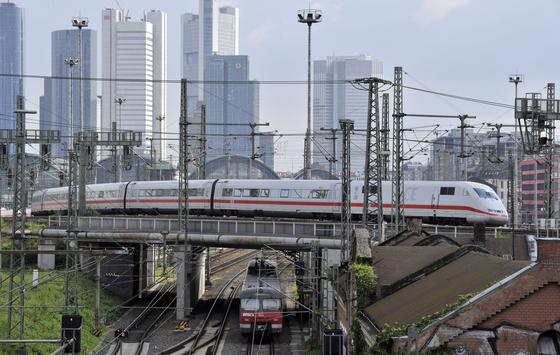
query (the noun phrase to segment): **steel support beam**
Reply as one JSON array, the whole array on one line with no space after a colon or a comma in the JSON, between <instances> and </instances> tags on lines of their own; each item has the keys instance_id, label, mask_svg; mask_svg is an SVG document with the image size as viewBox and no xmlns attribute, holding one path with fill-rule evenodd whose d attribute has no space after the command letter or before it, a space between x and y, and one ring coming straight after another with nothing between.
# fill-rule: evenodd
<instances>
[{"instance_id":1,"label":"steel support beam","mask_svg":"<svg viewBox=\"0 0 560 355\"><path fill-rule=\"evenodd\" d=\"M389 176L390 154L390 146L389 137L390 133L389 122L389 93L383 93L382 98L382 113L381 136L381 145L382 161L381 178L383 182L389 180Z\"/></svg>"}]
</instances>

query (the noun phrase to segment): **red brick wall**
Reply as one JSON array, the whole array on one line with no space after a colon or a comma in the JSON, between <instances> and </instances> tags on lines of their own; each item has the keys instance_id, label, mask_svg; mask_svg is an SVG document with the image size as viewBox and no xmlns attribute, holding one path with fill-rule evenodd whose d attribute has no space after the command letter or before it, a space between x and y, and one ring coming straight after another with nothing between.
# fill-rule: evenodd
<instances>
[{"instance_id":1,"label":"red brick wall","mask_svg":"<svg viewBox=\"0 0 560 355\"><path fill-rule=\"evenodd\" d=\"M538 255L538 262L551 264L556 264L560 265L560 239L537 239Z\"/></svg>"},{"instance_id":2,"label":"red brick wall","mask_svg":"<svg viewBox=\"0 0 560 355\"><path fill-rule=\"evenodd\" d=\"M555 283L548 285L523 299L479 325L478 328L489 329L493 329L504 323L510 324L521 328L541 332L551 329L552 325L560 320L560 290L560 286Z\"/></svg>"}]
</instances>

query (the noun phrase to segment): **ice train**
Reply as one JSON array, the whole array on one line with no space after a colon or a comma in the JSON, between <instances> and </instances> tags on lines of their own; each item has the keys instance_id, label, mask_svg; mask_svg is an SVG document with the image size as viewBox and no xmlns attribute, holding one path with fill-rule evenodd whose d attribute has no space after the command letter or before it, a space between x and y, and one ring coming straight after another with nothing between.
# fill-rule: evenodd
<instances>
[{"instance_id":1,"label":"ice train","mask_svg":"<svg viewBox=\"0 0 560 355\"><path fill-rule=\"evenodd\" d=\"M189 212L198 215L216 215L261 216L303 218L339 218L341 206L341 182L337 180L246 180L215 179L211 180L189 180ZM425 223L467 225L481 223L491 226L497 226L507 224L508 214L502 202L492 189L485 185L473 182L457 181L405 181L404 186L404 216L409 217L421 218ZM177 214L178 204L178 181L141 181L88 185L86 191L86 206L102 214ZM35 192L32 197L32 215L44 215L62 213L66 210L68 187L46 189ZM353 214L357 219L361 215L363 204L362 181L352 181L351 186L351 209ZM383 182L382 191L384 216L388 221L391 217L393 206L391 202L391 182Z\"/></svg>"}]
</instances>

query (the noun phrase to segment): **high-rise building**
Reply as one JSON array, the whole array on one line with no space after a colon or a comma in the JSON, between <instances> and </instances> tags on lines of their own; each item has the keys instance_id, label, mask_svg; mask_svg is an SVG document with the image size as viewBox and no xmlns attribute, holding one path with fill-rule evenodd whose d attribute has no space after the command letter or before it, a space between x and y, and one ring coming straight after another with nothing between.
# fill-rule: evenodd
<instances>
[{"instance_id":1,"label":"high-rise building","mask_svg":"<svg viewBox=\"0 0 560 355\"><path fill-rule=\"evenodd\" d=\"M258 83L246 84L223 84L222 81L249 81L249 61L248 56L238 55L231 56L213 55L207 60L206 79L214 83L205 85L207 109L207 120L208 145L210 149L207 156L209 160L215 158L226 155L238 155L249 156L251 151L250 128L249 124L257 122L259 113L258 98L259 88ZM224 143L228 138L230 142Z\"/></svg>"},{"instance_id":2,"label":"high-rise building","mask_svg":"<svg viewBox=\"0 0 560 355\"><path fill-rule=\"evenodd\" d=\"M367 102L368 98L367 91L358 90L350 85L341 85L340 82L353 79L373 76L382 77L383 73L383 66L382 62L365 55L357 56L337 56L329 57L325 60L314 61L313 75L315 81L320 81L313 86L313 132L314 136L313 159L314 165L327 170L329 164L326 157L331 151L332 140L327 139L326 131L321 133L321 129L339 128L339 119L354 119L356 129L365 129L367 124ZM351 150L351 171L356 172L363 172L365 161L365 135L353 135ZM337 139L337 155L340 155L341 138ZM337 157L339 164L341 160Z\"/></svg>"},{"instance_id":3,"label":"high-rise building","mask_svg":"<svg viewBox=\"0 0 560 355\"><path fill-rule=\"evenodd\" d=\"M83 58L80 58L79 29L70 30L61 30L52 32L51 39L51 72L53 77L69 77L80 78L81 65L83 68L83 78L97 77L97 33L92 29L82 29L82 50ZM69 103L70 97L70 79L66 80L45 80L44 87L44 94L40 102L40 128L45 129L61 130L61 144L53 146L52 154L56 157L65 157L70 131ZM96 130L97 108L97 82L93 80L84 80L83 85L83 116L84 130ZM80 131L80 80L72 80L72 131L75 133ZM64 61L69 58L80 59L79 63L70 68Z\"/></svg>"},{"instance_id":4,"label":"high-rise building","mask_svg":"<svg viewBox=\"0 0 560 355\"><path fill-rule=\"evenodd\" d=\"M152 10L146 13L141 21L131 21L125 14L125 10L115 9L105 9L102 13L102 77L121 80L104 81L102 85L102 105L101 128L109 131L115 122L118 130L131 130L143 132L147 138L153 138L155 155L156 159L162 159L165 155L165 144L161 137L165 134L167 107L167 88L164 82L167 78L167 16L164 12L157 10ZM118 97L127 100L119 104L115 101ZM145 144L144 150L151 149Z\"/></svg>"},{"instance_id":5,"label":"high-rise building","mask_svg":"<svg viewBox=\"0 0 560 355\"><path fill-rule=\"evenodd\" d=\"M14 3L10 2L0 3L0 72L6 74L23 75L24 46L23 42L24 38L24 11ZM23 94L23 77L0 77L0 129L15 129L15 121L16 97Z\"/></svg>"},{"instance_id":6,"label":"high-rise building","mask_svg":"<svg viewBox=\"0 0 560 355\"><path fill-rule=\"evenodd\" d=\"M248 56L239 55L239 9L227 6L219 8L217 0L199 0L199 14L185 13L182 17L182 77L198 81L188 86L188 94L187 103L192 114L191 121L199 124L200 116L196 114L201 103L206 102L206 109L208 141L208 160L225 155L250 155L250 123L259 122L259 87L257 83L247 84L223 84L222 81L250 81ZM191 130L193 135L199 134L199 126L195 124ZM204 83L212 80L218 83Z\"/></svg>"}]
</instances>

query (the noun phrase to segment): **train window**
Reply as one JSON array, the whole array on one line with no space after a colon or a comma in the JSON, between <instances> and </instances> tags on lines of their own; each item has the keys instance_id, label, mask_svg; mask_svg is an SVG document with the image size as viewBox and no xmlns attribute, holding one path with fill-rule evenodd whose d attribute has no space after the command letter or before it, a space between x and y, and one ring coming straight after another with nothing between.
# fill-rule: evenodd
<instances>
[{"instance_id":1,"label":"train window","mask_svg":"<svg viewBox=\"0 0 560 355\"><path fill-rule=\"evenodd\" d=\"M242 196L245 197L250 197L250 189L243 189L242 192Z\"/></svg>"},{"instance_id":2,"label":"train window","mask_svg":"<svg viewBox=\"0 0 560 355\"><path fill-rule=\"evenodd\" d=\"M262 299L262 309L265 311L276 311L280 310L280 300L276 299Z\"/></svg>"},{"instance_id":3,"label":"train window","mask_svg":"<svg viewBox=\"0 0 560 355\"><path fill-rule=\"evenodd\" d=\"M311 190L310 193L309 198L316 199L323 199L327 197L328 191L329 190Z\"/></svg>"},{"instance_id":4,"label":"train window","mask_svg":"<svg viewBox=\"0 0 560 355\"><path fill-rule=\"evenodd\" d=\"M262 189L260 195L262 197L269 197L270 195L270 190L268 189Z\"/></svg>"},{"instance_id":5,"label":"train window","mask_svg":"<svg viewBox=\"0 0 560 355\"><path fill-rule=\"evenodd\" d=\"M161 197L165 196L165 190L159 189L157 190L155 190L155 195L159 197Z\"/></svg>"},{"instance_id":6,"label":"train window","mask_svg":"<svg viewBox=\"0 0 560 355\"><path fill-rule=\"evenodd\" d=\"M189 196L203 196L204 194L204 189L202 188L192 188L188 190Z\"/></svg>"},{"instance_id":7,"label":"train window","mask_svg":"<svg viewBox=\"0 0 560 355\"><path fill-rule=\"evenodd\" d=\"M224 188L222 191L222 196L227 197L229 197L233 195L233 189L231 188Z\"/></svg>"},{"instance_id":8,"label":"train window","mask_svg":"<svg viewBox=\"0 0 560 355\"><path fill-rule=\"evenodd\" d=\"M242 195L243 189L234 189L234 196L237 197L241 197Z\"/></svg>"},{"instance_id":9,"label":"train window","mask_svg":"<svg viewBox=\"0 0 560 355\"><path fill-rule=\"evenodd\" d=\"M104 191L99 191L98 197L101 198L105 197L104 196Z\"/></svg>"},{"instance_id":10,"label":"train window","mask_svg":"<svg viewBox=\"0 0 560 355\"><path fill-rule=\"evenodd\" d=\"M249 192L250 197L259 197L259 189L250 189Z\"/></svg>"},{"instance_id":11,"label":"train window","mask_svg":"<svg viewBox=\"0 0 560 355\"><path fill-rule=\"evenodd\" d=\"M241 308L244 310L251 310L256 311L258 307L258 300L256 299L242 299L241 302Z\"/></svg>"},{"instance_id":12,"label":"train window","mask_svg":"<svg viewBox=\"0 0 560 355\"><path fill-rule=\"evenodd\" d=\"M440 190L440 195L454 195L455 193L455 187L441 187Z\"/></svg>"},{"instance_id":13,"label":"train window","mask_svg":"<svg viewBox=\"0 0 560 355\"><path fill-rule=\"evenodd\" d=\"M280 197L283 198L288 198L289 196L289 191L291 190L287 189L282 189L280 193Z\"/></svg>"}]
</instances>

